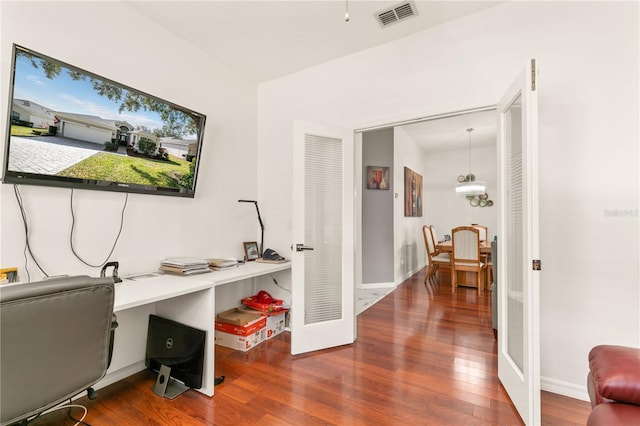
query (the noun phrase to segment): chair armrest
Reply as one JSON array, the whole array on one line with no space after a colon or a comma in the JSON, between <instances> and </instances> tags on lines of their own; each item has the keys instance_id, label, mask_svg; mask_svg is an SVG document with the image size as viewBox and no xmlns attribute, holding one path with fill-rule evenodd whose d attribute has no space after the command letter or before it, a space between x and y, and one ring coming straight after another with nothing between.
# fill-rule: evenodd
<instances>
[{"instance_id":1,"label":"chair armrest","mask_svg":"<svg viewBox=\"0 0 640 426\"><path fill-rule=\"evenodd\" d=\"M619 402L623 402L631 404L640 405L640 349L620 346L606 345L601 345L593 348L589 354L589 366L594 388L602 397Z\"/></svg>"}]
</instances>

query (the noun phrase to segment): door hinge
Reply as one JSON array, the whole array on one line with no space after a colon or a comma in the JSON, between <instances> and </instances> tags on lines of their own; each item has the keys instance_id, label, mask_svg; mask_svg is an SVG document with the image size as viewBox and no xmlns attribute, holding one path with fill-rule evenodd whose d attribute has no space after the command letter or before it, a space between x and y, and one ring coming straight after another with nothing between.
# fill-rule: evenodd
<instances>
[{"instance_id":1,"label":"door hinge","mask_svg":"<svg viewBox=\"0 0 640 426\"><path fill-rule=\"evenodd\" d=\"M531 59L531 91L536 91L536 64L535 59Z\"/></svg>"},{"instance_id":2,"label":"door hinge","mask_svg":"<svg viewBox=\"0 0 640 426\"><path fill-rule=\"evenodd\" d=\"M535 271L540 271L541 269L541 260L537 259L534 259L532 262L532 269Z\"/></svg>"}]
</instances>

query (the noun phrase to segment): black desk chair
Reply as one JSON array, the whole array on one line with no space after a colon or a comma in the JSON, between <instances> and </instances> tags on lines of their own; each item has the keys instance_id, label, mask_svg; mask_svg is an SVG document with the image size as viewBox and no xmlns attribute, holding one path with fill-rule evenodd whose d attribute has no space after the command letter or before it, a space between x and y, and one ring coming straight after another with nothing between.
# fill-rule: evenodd
<instances>
[{"instance_id":1,"label":"black desk chair","mask_svg":"<svg viewBox=\"0 0 640 426\"><path fill-rule=\"evenodd\" d=\"M86 276L74 276L47 280L34 283L2 286L0 292L0 426L6 426L21 422L25 424L27 420L85 391L94 397L91 387L105 376L110 361L115 327L113 278L93 278Z\"/></svg>"}]
</instances>

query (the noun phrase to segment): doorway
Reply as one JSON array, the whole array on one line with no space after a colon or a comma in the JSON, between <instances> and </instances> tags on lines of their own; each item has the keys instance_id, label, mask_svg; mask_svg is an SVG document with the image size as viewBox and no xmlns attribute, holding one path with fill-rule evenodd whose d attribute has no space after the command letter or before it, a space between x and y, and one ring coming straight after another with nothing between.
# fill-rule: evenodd
<instances>
[{"instance_id":1,"label":"doorway","mask_svg":"<svg viewBox=\"0 0 640 426\"><path fill-rule=\"evenodd\" d=\"M418 231L425 224L435 225L441 240L453 227L475 223L482 224L488 227L488 239L497 235L499 203L497 187L497 134L495 105L464 110L370 128L356 130L356 135L360 134L360 143L356 143L356 177L360 177L361 196L356 209L362 226L357 228L357 272L356 289L390 281L388 275L366 275L362 269L367 263L366 259L376 247L370 244L371 237L365 233L378 232L380 227L392 234L386 241L387 246L381 250L388 256L393 256L394 269L390 285L395 286L407 279L426 265L426 253L422 237ZM423 215L419 217L405 217L403 211L403 180L404 166L410 168L423 176ZM487 183L487 192L492 205L483 207L471 205L470 200L455 194L455 186L459 175L468 173L470 166L474 174ZM367 166L382 166L391 164L390 191L367 190ZM380 224L377 210L392 209L392 223ZM468 127L475 129L469 144ZM384 259L378 259L378 267ZM371 203L372 197L378 204ZM367 222L375 225L367 227Z\"/></svg>"}]
</instances>

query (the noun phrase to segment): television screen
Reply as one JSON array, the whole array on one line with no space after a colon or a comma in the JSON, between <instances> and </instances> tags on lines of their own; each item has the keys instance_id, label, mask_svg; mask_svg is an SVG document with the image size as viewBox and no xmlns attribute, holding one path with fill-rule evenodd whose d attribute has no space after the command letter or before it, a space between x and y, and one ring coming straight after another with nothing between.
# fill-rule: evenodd
<instances>
[{"instance_id":1,"label":"television screen","mask_svg":"<svg viewBox=\"0 0 640 426\"><path fill-rule=\"evenodd\" d=\"M145 360L146 367L153 371L159 371L162 364L171 368L170 376L182 382L188 387L197 389L202 387L202 379L204 360L204 352L206 337L206 332L171 320L150 314L149 318Z\"/></svg>"},{"instance_id":2,"label":"television screen","mask_svg":"<svg viewBox=\"0 0 640 426\"><path fill-rule=\"evenodd\" d=\"M25 48L14 44L10 98L3 182L12 183L194 197L196 180L206 116ZM144 63L126 63L125 67L146 67Z\"/></svg>"}]
</instances>

